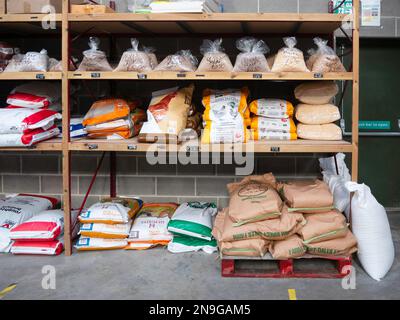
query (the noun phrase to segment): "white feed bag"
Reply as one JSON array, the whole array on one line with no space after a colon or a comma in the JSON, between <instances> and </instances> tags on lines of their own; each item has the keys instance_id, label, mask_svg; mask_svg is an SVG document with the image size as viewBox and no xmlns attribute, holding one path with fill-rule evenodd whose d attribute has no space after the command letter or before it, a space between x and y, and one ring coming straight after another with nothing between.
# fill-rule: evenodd
<instances>
[{"instance_id":1,"label":"white feed bag","mask_svg":"<svg viewBox=\"0 0 400 320\"><path fill-rule=\"evenodd\" d=\"M352 230L358 241L358 257L365 271L374 279L378 281L384 277L390 269L394 260L394 247L389 223L386 212L383 206L379 204L371 192L370 188L364 184L359 184L352 182L347 182L346 186L349 191L355 193L352 199L351 207L352 215Z\"/></svg>"}]
</instances>

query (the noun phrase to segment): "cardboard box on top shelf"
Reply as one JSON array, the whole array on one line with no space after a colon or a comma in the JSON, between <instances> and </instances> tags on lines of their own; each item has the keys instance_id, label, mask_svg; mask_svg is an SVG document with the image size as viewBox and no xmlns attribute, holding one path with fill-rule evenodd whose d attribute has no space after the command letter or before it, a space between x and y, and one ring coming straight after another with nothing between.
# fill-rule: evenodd
<instances>
[{"instance_id":1,"label":"cardboard box on top shelf","mask_svg":"<svg viewBox=\"0 0 400 320\"><path fill-rule=\"evenodd\" d=\"M0 14L5 14L6 12L6 0L0 0Z\"/></svg>"},{"instance_id":2,"label":"cardboard box on top shelf","mask_svg":"<svg viewBox=\"0 0 400 320\"><path fill-rule=\"evenodd\" d=\"M6 12L13 14L42 13L42 8L45 6L50 5L55 8L56 13L62 13L62 6L63 0L0 0L1 1L6 1ZM82 3L82 0L70 0L70 3L73 4Z\"/></svg>"},{"instance_id":3,"label":"cardboard box on top shelf","mask_svg":"<svg viewBox=\"0 0 400 320\"><path fill-rule=\"evenodd\" d=\"M97 14L110 13L114 13L115 11L111 8L105 5L103 5L97 4L99 5L91 4L75 4L71 5L71 13L76 14Z\"/></svg>"}]
</instances>

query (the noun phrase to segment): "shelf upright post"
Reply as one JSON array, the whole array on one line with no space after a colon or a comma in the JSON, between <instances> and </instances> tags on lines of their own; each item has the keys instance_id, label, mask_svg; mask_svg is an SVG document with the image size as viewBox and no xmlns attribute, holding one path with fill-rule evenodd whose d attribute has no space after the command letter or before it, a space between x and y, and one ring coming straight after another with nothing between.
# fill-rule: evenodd
<instances>
[{"instance_id":1,"label":"shelf upright post","mask_svg":"<svg viewBox=\"0 0 400 320\"><path fill-rule=\"evenodd\" d=\"M68 19L69 5L69 0L63 0L62 13L62 159L63 181L63 191L64 213L64 238L65 254L69 257L72 253L72 236L71 205L71 154L69 149L70 135L70 109L69 86L68 72L69 68L70 51L69 44L70 46L69 23Z\"/></svg>"},{"instance_id":2,"label":"shelf upright post","mask_svg":"<svg viewBox=\"0 0 400 320\"><path fill-rule=\"evenodd\" d=\"M353 0L353 67L353 76L352 111L352 144L353 148L352 153L352 180L357 182L358 178L358 169L359 147L359 54L360 44L359 39L360 17L360 0Z\"/></svg>"}]
</instances>

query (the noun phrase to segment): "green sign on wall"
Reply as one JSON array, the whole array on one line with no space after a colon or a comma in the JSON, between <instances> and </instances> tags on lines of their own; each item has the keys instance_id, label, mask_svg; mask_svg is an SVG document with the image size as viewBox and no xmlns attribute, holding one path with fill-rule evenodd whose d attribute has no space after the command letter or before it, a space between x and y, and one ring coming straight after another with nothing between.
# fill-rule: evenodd
<instances>
[{"instance_id":1,"label":"green sign on wall","mask_svg":"<svg viewBox=\"0 0 400 320\"><path fill-rule=\"evenodd\" d=\"M391 125L390 121L378 121L372 120L370 121L359 121L359 129L364 130L389 130L391 129Z\"/></svg>"},{"instance_id":2,"label":"green sign on wall","mask_svg":"<svg viewBox=\"0 0 400 320\"><path fill-rule=\"evenodd\" d=\"M335 14L351 14L352 12L352 0L346 0L343 5L334 11ZM333 8L336 8L342 1L343 0L333 0Z\"/></svg>"}]
</instances>

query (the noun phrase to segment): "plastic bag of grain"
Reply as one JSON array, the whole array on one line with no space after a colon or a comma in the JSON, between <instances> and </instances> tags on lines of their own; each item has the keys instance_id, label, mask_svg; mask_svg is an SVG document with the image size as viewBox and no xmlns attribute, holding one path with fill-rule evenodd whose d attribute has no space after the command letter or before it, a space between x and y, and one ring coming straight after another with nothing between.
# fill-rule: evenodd
<instances>
[{"instance_id":1,"label":"plastic bag of grain","mask_svg":"<svg viewBox=\"0 0 400 320\"><path fill-rule=\"evenodd\" d=\"M167 245L172 240L173 236L168 230L168 224L178 206L176 203L150 203L148 204L144 204L133 223L128 239L128 245L127 249L136 250L143 250L151 248L158 245Z\"/></svg>"},{"instance_id":2,"label":"plastic bag of grain","mask_svg":"<svg viewBox=\"0 0 400 320\"><path fill-rule=\"evenodd\" d=\"M306 214L305 218L307 222L305 226L298 232L304 241L305 244L330 240L333 239L343 237L347 234L348 228L345 216L341 213L335 210L326 213L312 214Z\"/></svg>"},{"instance_id":3,"label":"plastic bag of grain","mask_svg":"<svg viewBox=\"0 0 400 320\"><path fill-rule=\"evenodd\" d=\"M314 82L309 82L303 83L296 87L294 92L296 99L303 103L308 104L320 105L327 104L331 103L332 99L336 96L339 91L338 85L332 81L318 81Z\"/></svg>"},{"instance_id":4,"label":"plastic bag of grain","mask_svg":"<svg viewBox=\"0 0 400 320\"><path fill-rule=\"evenodd\" d=\"M357 251L357 240L349 229L344 237L337 238L325 241L319 242L314 242L306 244L307 252L313 255L320 256L349 256Z\"/></svg>"},{"instance_id":5,"label":"plastic bag of grain","mask_svg":"<svg viewBox=\"0 0 400 320\"><path fill-rule=\"evenodd\" d=\"M253 117L251 120L251 129L255 131L260 130L264 130L270 132L272 132L296 133L296 126L292 118L276 119L272 118L258 117Z\"/></svg>"},{"instance_id":6,"label":"plastic bag of grain","mask_svg":"<svg viewBox=\"0 0 400 320\"><path fill-rule=\"evenodd\" d=\"M168 231L174 234L189 236L210 241L212 240L211 230L212 231L213 218L217 212L217 208L214 203L200 202L187 202L179 206L172 217L168 225Z\"/></svg>"},{"instance_id":7,"label":"plastic bag of grain","mask_svg":"<svg viewBox=\"0 0 400 320\"><path fill-rule=\"evenodd\" d=\"M152 70L151 62L149 56L146 52L139 50L139 41L135 38L131 39L132 48L124 52L118 65L114 70L116 72L126 71L137 72L148 72Z\"/></svg>"},{"instance_id":8,"label":"plastic bag of grain","mask_svg":"<svg viewBox=\"0 0 400 320\"><path fill-rule=\"evenodd\" d=\"M306 253L306 247L303 243L301 239L298 235L293 235L288 238L283 240L277 241L272 242L269 248L269 250L273 258L279 260L283 260L295 258L298 258L302 256Z\"/></svg>"},{"instance_id":9,"label":"plastic bag of grain","mask_svg":"<svg viewBox=\"0 0 400 320\"><path fill-rule=\"evenodd\" d=\"M252 37L244 37L236 41L236 47L241 53L237 56L233 72L269 72L270 70L265 54L269 53L269 48L263 40L258 40Z\"/></svg>"},{"instance_id":10,"label":"plastic bag of grain","mask_svg":"<svg viewBox=\"0 0 400 320\"><path fill-rule=\"evenodd\" d=\"M206 253L211 254L217 251L217 243L215 239L211 239L211 241L206 240L188 236L180 235L174 235L173 240L169 242L167 248L169 252L173 253L177 253L196 252L201 250Z\"/></svg>"},{"instance_id":11,"label":"plastic bag of grain","mask_svg":"<svg viewBox=\"0 0 400 320\"><path fill-rule=\"evenodd\" d=\"M230 72L233 70L233 66L230 60L228 54L224 53L224 49L222 46L222 40L221 38L214 41L208 40L204 40L202 46L200 47L200 51L204 56L200 63L200 64L197 70L199 72Z\"/></svg>"},{"instance_id":12,"label":"plastic bag of grain","mask_svg":"<svg viewBox=\"0 0 400 320\"><path fill-rule=\"evenodd\" d=\"M247 100L249 93L248 87L245 87L239 90L235 89L216 90L208 89L204 90L202 100L205 111L203 115L203 119L205 123L205 127L203 131L202 142L207 144L212 143L242 143L247 141L249 137L249 133L247 129L248 121L250 114L247 104Z\"/></svg>"},{"instance_id":13,"label":"plastic bag of grain","mask_svg":"<svg viewBox=\"0 0 400 320\"><path fill-rule=\"evenodd\" d=\"M320 180L316 179L314 180L308 180L292 181L279 184L278 188L280 193L288 207L288 212L315 213L329 212L334 209L333 202L333 196L327 184Z\"/></svg>"},{"instance_id":14,"label":"plastic bag of grain","mask_svg":"<svg viewBox=\"0 0 400 320\"><path fill-rule=\"evenodd\" d=\"M307 64L312 72L318 73L335 72L347 72L343 65L340 59L332 48L327 45L328 41L318 37L314 38L314 39L314 43L317 45L318 49L312 53Z\"/></svg>"},{"instance_id":15,"label":"plastic bag of grain","mask_svg":"<svg viewBox=\"0 0 400 320\"><path fill-rule=\"evenodd\" d=\"M99 38L93 37L89 37L89 45L90 49L83 52L84 57L78 68L78 71L111 71L113 70L108 61L105 52L99 50L100 42Z\"/></svg>"},{"instance_id":16,"label":"plastic bag of grain","mask_svg":"<svg viewBox=\"0 0 400 320\"><path fill-rule=\"evenodd\" d=\"M21 72L22 70L22 62L24 58L25 55L19 53L14 55L13 56L8 62L7 65L4 70L4 72Z\"/></svg>"},{"instance_id":17,"label":"plastic bag of grain","mask_svg":"<svg viewBox=\"0 0 400 320\"><path fill-rule=\"evenodd\" d=\"M280 216L283 203L276 189L276 180L272 173L261 175L255 175L246 177L241 181L228 184L227 187L230 195L229 208L229 215L234 222L238 225L240 225L252 222L276 218Z\"/></svg>"},{"instance_id":18,"label":"plastic bag of grain","mask_svg":"<svg viewBox=\"0 0 400 320\"><path fill-rule=\"evenodd\" d=\"M20 64L20 72L47 72L49 67L49 58L47 54L47 50L43 49L39 52L27 52L24 56Z\"/></svg>"},{"instance_id":19,"label":"plastic bag of grain","mask_svg":"<svg viewBox=\"0 0 400 320\"><path fill-rule=\"evenodd\" d=\"M158 64L158 60L156 54L155 55L156 49L152 47L149 47L143 46L143 50L148 56L150 61L150 65L152 70L156 68Z\"/></svg>"},{"instance_id":20,"label":"plastic bag of grain","mask_svg":"<svg viewBox=\"0 0 400 320\"><path fill-rule=\"evenodd\" d=\"M297 136L302 139L311 140L337 141L342 140L343 136L342 135L342 131L340 127L333 123L318 125L310 125L306 124L298 123L297 128Z\"/></svg>"},{"instance_id":21,"label":"plastic bag of grain","mask_svg":"<svg viewBox=\"0 0 400 320\"><path fill-rule=\"evenodd\" d=\"M334 122L340 119L341 117L338 107L334 105L330 104L319 105L299 104L296 108L296 113L295 115L297 120L303 124L316 125L326 124Z\"/></svg>"},{"instance_id":22,"label":"plastic bag of grain","mask_svg":"<svg viewBox=\"0 0 400 320\"><path fill-rule=\"evenodd\" d=\"M260 116L269 118L280 119L288 118L293 116L294 110L292 103L281 99L258 99L251 102L249 106L251 113Z\"/></svg>"},{"instance_id":23,"label":"plastic bag of grain","mask_svg":"<svg viewBox=\"0 0 400 320\"><path fill-rule=\"evenodd\" d=\"M197 57L193 56L190 50L181 50L175 54L167 56L154 70L157 71L164 71L187 72L192 72L196 71L196 67L198 63Z\"/></svg>"},{"instance_id":24,"label":"plastic bag of grain","mask_svg":"<svg viewBox=\"0 0 400 320\"><path fill-rule=\"evenodd\" d=\"M296 37L287 37L283 39L286 46L279 50L274 60L273 66L271 70L273 72L310 72L306 66L304 58L303 52L295 47L297 43Z\"/></svg>"}]
</instances>

